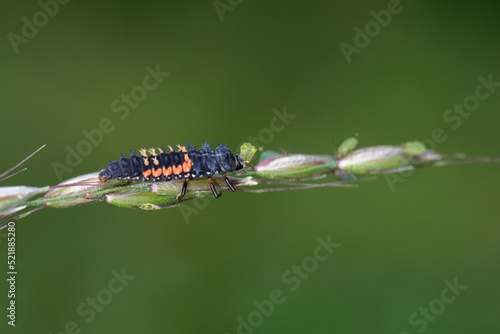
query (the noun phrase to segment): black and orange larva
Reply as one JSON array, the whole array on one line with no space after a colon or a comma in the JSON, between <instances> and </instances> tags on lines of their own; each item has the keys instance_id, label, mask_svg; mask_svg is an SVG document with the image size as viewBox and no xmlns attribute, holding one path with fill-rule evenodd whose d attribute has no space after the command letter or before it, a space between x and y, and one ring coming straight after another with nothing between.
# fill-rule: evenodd
<instances>
[{"instance_id":1,"label":"black and orange larva","mask_svg":"<svg viewBox=\"0 0 500 334\"><path fill-rule=\"evenodd\" d=\"M183 187L178 199L185 195L187 186L187 180L191 180L199 178L206 178L215 197L218 198L220 195L216 190L212 180L213 175L219 173L224 179L229 188L234 192L235 188L231 181L227 178L226 173L244 169L244 161L239 156L232 153L227 146L221 144L213 151L208 143L202 144L202 148L198 150L193 146L188 143L186 147L178 145L178 151L169 146L170 151L168 153L164 148L159 150L158 155L155 148L140 150L141 156L137 156L133 150L129 159L120 154L122 158L117 161L110 161L110 165L99 173L99 179L103 182L110 180L126 180L159 181L184 180Z\"/></svg>"}]
</instances>

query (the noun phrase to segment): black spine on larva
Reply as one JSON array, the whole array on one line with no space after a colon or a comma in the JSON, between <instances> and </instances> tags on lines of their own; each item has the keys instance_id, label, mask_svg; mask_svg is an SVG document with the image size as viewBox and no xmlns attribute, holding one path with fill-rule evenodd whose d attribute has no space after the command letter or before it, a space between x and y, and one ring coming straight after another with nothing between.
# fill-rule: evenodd
<instances>
[{"instance_id":1,"label":"black spine on larva","mask_svg":"<svg viewBox=\"0 0 500 334\"><path fill-rule=\"evenodd\" d=\"M159 152L161 153L157 155L157 160L158 158L159 163L158 167L155 168L160 168L163 172L163 167L165 167L166 166L164 162L165 159L163 158L168 154L166 154L164 149ZM162 175L155 180L157 181L161 181L165 180L163 173L162 171Z\"/></svg>"},{"instance_id":2,"label":"black spine on larva","mask_svg":"<svg viewBox=\"0 0 500 334\"><path fill-rule=\"evenodd\" d=\"M219 173L223 175L224 175L228 172L232 172L235 170L236 164L235 160L236 161L235 157L230 151L228 147L222 144L221 144L215 149L216 159L217 163L219 167Z\"/></svg>"},{"instance_id":3,"label":"black spine on larva","mask_svg":"<svg viewBox=\"0 0 500 334\"><path fill-rule=\"evenodd\" d=\"M126 179L127 180L131 178L132 173L131 169L131 165L129 159L124 157L123 154L120 154L121 158L119 161L120 166L122 171L122 178Z\"/></svg>"},{"instance_id":4,"label":"black spine on larva","mask_svg":"<svg viewBox=\"0 0 500 334\"><path fill-rule=\"evenodd\" d=\"M215 157L215 153L210 147L208 143L204 143L203 142L202 147L199 151L201 155L201 167L203 174L204 177L210 178L215 174L218 172L218 168L217 163Z\"/></svg>"},{"instance_id":5,"label":"black spine on larva","mask_svg":"<svg viewBox=\"0 0 500 334\"><path fill-rule=\"evenodd\" d=\"M203 176L202 165L201 166L202 161L201 154L197 151L196 146L193 146L189 143L187 143L186 148L187 146L188 156L192 163L191 165L191 169L189 175L189 179L195 179Z\"/></svg>"},{"instance_id":6,"label":"black spine on larva","mask_svg":"<svg viewBox=\"0 0 500 334\"><path fill-rule=\"evenodd\" d=\"M172 165L172 161L171 157L169 153L162 153L161 156L162 161L163 159L163 163L164 167L168 169L170 167L171 169ZM165 178L166 181L171 181L173 177L172 173Z\"/></svg>"},{"instance_id":7,"label":"black spine on larva","mask_svg":"<svg viewBox=\"0 0 500 334\"><path fill-rule=\"evenodd\" d=\"M181 165L181 167L184 160L184 156L182 152L178 152L173 149L173 151L169 153L169 154L171 158L171 165L173 169L175 167L173 166L177 166ZM173 173L174 175L174 180L177 180L182 179L182 175L177 174Z\"/></svg>"},{"instance_id":8,"label":"black spine on larva","mask_svg":"<svg viewBox=\"0 0 500 334\"><path fill-rule=\"evenodd\" d=\"M131 175L133 179L134 180L138 180L142 178L142 168L141 159L136 155L135 151L132 151L131 156L129 159L130 161L131 169L132 173Z\"/></svg>"},{"instance_id":9,"label":"black spine on larva","mask_svg":"<svg viewBox=\"0 0 500 334\"><path fill-rule=\"evenodd\" d=\"M151 171L151 175L149 176L148 180L154 180L154 177L152 175L153 169L157 167L154 164L154 156L151 155L151 153L148 157L149 165L150 166L148 166Z\"/></svg>"}]
</instances>

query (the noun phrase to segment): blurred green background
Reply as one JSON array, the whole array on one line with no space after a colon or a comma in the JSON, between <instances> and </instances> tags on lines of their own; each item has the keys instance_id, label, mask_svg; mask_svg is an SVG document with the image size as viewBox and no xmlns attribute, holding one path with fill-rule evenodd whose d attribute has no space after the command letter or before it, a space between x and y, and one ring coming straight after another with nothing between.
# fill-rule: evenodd
<instances>
[{"instance_id":1,"label":"blurred green background","mask_svg":"<svg viewBox=\"0 0 500 334\"><path fill-rule=\"evenodd\" d=\"M23 16L29 21L42 9L36 1L7 1L0 4L2 127L3 156L0 169L5 170L45 143L47 147L25 165L29 170L1 185L51 186L60 182L52 164L66 164L67 147L74 149L86 138L81 132L96 129L103 118L112 121L112 129L62 179L100 170L119 153L138 148L208 140L213 144L223 141L233 148L271 125L274 107L296 116L263 147L297 152L329 154L340 140L358 131L362 146L399 143L408 140L430 138L434 128L443 128L448 138L435 149L445 152L462 152L473 155L499 155L500 89L492 94L456 129L442 119L445 111L474 93L481 75L500 82L498 2L403 0L392 18L348 64L339 45L343 42L354 45L355 30L374 20L371 12L387 9L388 1L341 2L237 1L220 0L223 21L211 2L72 1L59 7L58 12L15 52L8 33L22 36ZM391 190L384 176L353 189L335 188L265 194L229 193L201 208L185 203L196 212L186 220L179 208L155 212L140 212L100 204L64 210L45 209L17 223L17 328L6 326L6 279L1 279L2 332L59 333L73 320L82 333L238 333L238 317L258 323L256 327L240 329L241 333L413 333L498 332L500 227L498 165L470 165L419 170ZM281 276L313 255L318 236L342 245L292 292ZM124 117L110 105L123 94L140 93L147 66L171 73ZM274 289L282 290L286 300L260 321L253 302L267 300ZM468 288L443 310L439 309L441 292L455 278ZM115 271L123 270L134 277L121 292L111 295L106 291ZM76 309L90 297L103 307L92 319ZM431 304L437 315L427 318L419 314L411 325L408 317ZM6 254L7 244L2 230L0 248ZM8 259L2 254L3 269Z\"/></svg>"}]
</instances>

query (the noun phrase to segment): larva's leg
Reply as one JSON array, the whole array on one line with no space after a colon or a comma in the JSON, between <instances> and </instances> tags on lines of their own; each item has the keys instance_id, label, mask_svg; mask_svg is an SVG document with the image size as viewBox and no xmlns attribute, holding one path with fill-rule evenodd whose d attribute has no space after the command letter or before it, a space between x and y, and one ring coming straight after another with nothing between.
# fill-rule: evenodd
<instances>
[{"instance_id":1,"label":"larva's leg","mask_svg":"<svg viewBox=\"0 0 500 334\"><path fill-rule=\"evenodd\" d=\"M236 190L234 186L230 180L226 175L222 175L223 178L226 183L232 192L235 192Z\"/></svg>"},{"instance_id":2,"label":"larva's leg","mask_svg":"<svg viewBox=\"0 0 500 334\"><path fill-rule=\"evenodd\" d=\"M219 198L220 196L220 195L215 188L215 187L211 178L208 178L208 181L212 192L215 198Z\"/></svg>"},{"instance_id":3,"label":"larva's leg","mask_svg":"<svg viewBox=\"0 0 500 334\"><path fill-rule=\"evenodd\" d=\"M179 200L186 194L187 184L189 182L185 181L184 180L181 192L177 197L177 201L181 201Z\"/></svg>"}]
</instances>

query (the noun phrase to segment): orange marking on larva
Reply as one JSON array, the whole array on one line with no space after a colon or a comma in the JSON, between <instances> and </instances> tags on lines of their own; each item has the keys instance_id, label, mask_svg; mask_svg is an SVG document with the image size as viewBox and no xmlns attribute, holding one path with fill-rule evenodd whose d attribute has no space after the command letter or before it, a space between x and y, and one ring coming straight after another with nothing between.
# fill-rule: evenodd
<instances>
[{"instance_id":1,"label":"orange marking on larva","mask_svg":"<svg viewBox=\"0 0 500 334\"><path fill-rule=\"evenodd\" d=\"M156 155L155 157L154 155L153 160L153 164L156 166L160 165L159 164L159 162Z\"/></svg>"},{"instance_id":2,"label":"orange marking on larva","mask_svg":"<svg viewBox=\"0 0 500 334\"><path fill-rule=\"evenodd\" d=\"M143 177L146 178L150 176L151 174L151 170L149 169L144 171L143 172Z\"/></svg>"},{"instance_id":3,"label":"orange marking on larva","mask_svg":"<svg viewBox=\"0 0 500 334\"><path fill-rule=\"evenodd\" d=\"M162 175L162 169L160 168L158 169L154 169L152 173L153 177L158 177Z\"/></svg>"},{"instance_id":4,"label":"orange marking on larva","mask_svg":"<svg viewBox=\"0 0 500 334\"><path fill-rule=\"evenodd\" d=\"M149 166L149 159L147 157L143 157L144 164L145 166Z\"/></svg>"},{"instance_id":5,"label":"orange marking on larva","mask_svg":"<svg viewBox=\"0 0 500 334\"><path fill-rule=\"evenodd\" d=\"M142 156L147 156L147 150L144 148L139 150Z\"/></svg>"},{"instance_id":6,"label":"orange marking on larva","mask_svg":"<svg viewBox=\"0 0 500 334\"><path fill-rule=\"evenodd\" d=\"M183 167L184 172L189 172L191 170L192 162L188 155L189 154L185 154L184 156L184 160Z\"/></svg>"},{"instance_id":7,"label":"orange marking on larva","mask_svg":"<svg viewBox=\"0 0 500 334\"><path fill-rule=\"evenodd\" d=\"M187 153L186 147L184 146L177 145L178 148L180 152Z\"/></svg>"},{"instance_id":8,"label":"orange marking on larva","mask_svg":"<svg viewBox=\"0 0 500 334\"><path fill-rule=\"evenodd\" d=\"M174 175L179 175L181 174L183 170L182 165L177 165L179 166L175 166L174 165L173 170Z\"/></svg>"},{"instance_id":9,"label":"orange marking on larva","mask_svg":"<svg viewBox=\"0 0 500 334\"><path fill-rule=\"evenodd\" d=\"M172 169L171 167L165 168L167 167L163 167L163 175L167 177L172 174Z\"/></svg>"},{"instance_id":10,"label":"orange marking on larva","mask_svg":"<svg viewBox=\"0 0 500 334\"><path fill-rule=\"evenodd\" d=\"M168 148L170 149L170 152L173 152L174 150L169 144Z\"/></svg>"}]
</instances>

